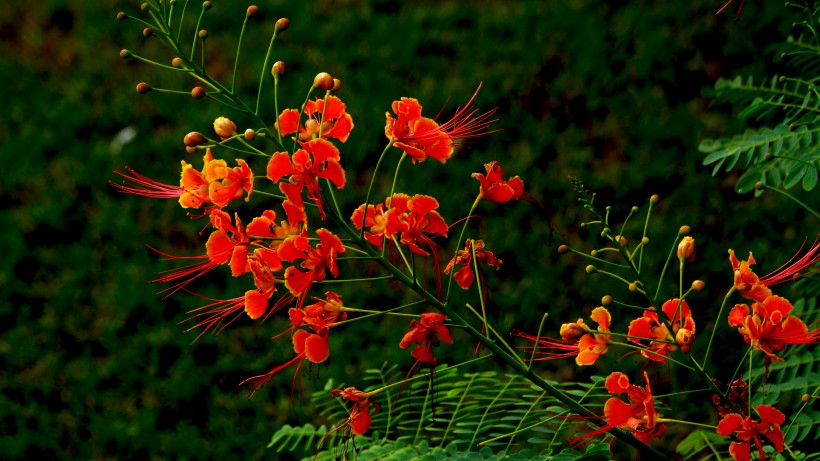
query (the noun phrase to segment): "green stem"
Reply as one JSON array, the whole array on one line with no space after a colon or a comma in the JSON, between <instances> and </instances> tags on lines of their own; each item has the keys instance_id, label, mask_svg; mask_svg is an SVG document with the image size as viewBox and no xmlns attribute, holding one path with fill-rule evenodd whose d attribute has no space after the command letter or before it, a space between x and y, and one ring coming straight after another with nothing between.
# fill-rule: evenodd
<instances>
[{"instance_id":1,"label":"green stem","mask_svg":"<svg viewBox=\"0 0 820 461\"><path fill-rule=\"evenodd\" d=\"M368 189L364 205L364 211L360 228L360 237L363 237L365 230L365 226L367 214L367 211L375 179L380 165L383 159L393 143L391 140L384 149L379 157L374 169ZM391 199L392 201L392 194Z\"/></svg>"},{"instance_id":2,"label":"green stem","mask_svg":"<svg viewBox=\"0 0 820 461\"><path fill-rule=\"evenodd\" d=\"M810 213L815 217L820 219L820 213L819 213L798 199L792 195L778 188L774 188L767 185L761 183L760 186L761 188L771 190L780 194L790 199Z\"/></svg>"},{"instance_id":3,"label":"green stem","mask_svg":"<svg viewBox=\"0 0 820 461\"><path fill-rule=\"evenodd\" d=\"M260 76L257 93L257 99L255 109L253 112L254 115L258 115L259 111L264 79L266 74L268 70L268 65L274 43L278 30L279 29L275 28L271 38L265 57L260 74ZM278 108L276 108L276 112L275 116L278 117ZM279 137L280 146L281 144L281 134ZM297 134L298 137L298 131Z\"/></svg>"},{"instance_id":4,"label":"green stem","mask_svg":"<svg viewBox=\"0 0 820 461\"><path fill-rule=\"evenodd\" d=\"M729 297L733 294L736 289L734 284L731 289L727 292L723 300L720 308L718 312L706 350L703 356L702 362L704 365L708 362L710 349L714 340L717 329L721 319L722 319L722 315Z\"/></svg>"},{"instance_id":5,"label":"green stem","mask_svg":"<svg viewBox=\"0 0 820 461\"><path fill-rule=\"evenodd\" d=\"M246 14L241 28L237 46L235 59L232 78L231 89L231 93L235 93L236 84L236 80L239 60L240 56L242 40L243 40L246 27L248 22L249 16Z\"/></svg>"}]
</instances>

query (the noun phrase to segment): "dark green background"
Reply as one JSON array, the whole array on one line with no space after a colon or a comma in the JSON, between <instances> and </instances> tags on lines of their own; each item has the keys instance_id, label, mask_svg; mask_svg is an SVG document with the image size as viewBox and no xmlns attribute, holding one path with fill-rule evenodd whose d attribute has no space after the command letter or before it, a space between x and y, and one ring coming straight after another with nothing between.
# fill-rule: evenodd
<instances>
[{"instance_id":1,"label":"dark green background","mask_svg":"<svg viewBox=\"0 0 820 461\"><path fill-rule=\"evenodd\" d=\"M251 21L242 53L239 90L250 101L273 24L280 15L290 17L292 27L278 39L273 57L288 62L280 94L280 107L298 107L314 74L324 70L344 80L341 96L357 124L342 153L350 187L342 200L347 214L363 199L369 173L384 144L384 112L401 96L417 97L432 116L450 95L449 113L484 82L476 102L483 109L497 108L499 134L474 140L448 164L404 165L399 185L404 192L436 195L448 223L466 215L478 186L468 175L497 159L509 175L521 175L528 191L555 213L548 218L530 203L481 204L480 236L506 264L490 277L491 299L500 327L527 329L550 311L550 328L588 313L606 292L627 299L624 290L583 274L583 262L558 256L548 243L546 222L552 218L573 245L589 250L596 234L578 229L579 213L567 176L579 177L621 216L634 204L645 208L649 194L661 194L649 263L663 259L679 225L692 225L700 259L690 272L707 281L709 289L693 301L699 327L706 331L730 281L725 249L754 250L766 273L793 251L819 224L770 194L757 199L733 193L735 174L711 177L695 147L701 139L734 133L743 128L727 108L714 108L699 94L719 77L776 71L765 37L785 37L796 17L778 2L747 2L742 19L713 15L722 2L698 1L395 2L395 1L258 2L261 13ZM0 179L3 255L0 262L0 453L4 459L98 459L273 458L264 446L281 423L324 422L298 403L288 410L291 370L249 401L237 383L292 356L287 341L271 343L270 336L285 327L282 318L255 325L243 318L218 337L183 334L185 313L202 302L184 294L161 300L160 286L144 284L169 266L143 245L178 255L202 252L196 233L203 223L189 221L177 204L118 194L106 183L126 164L151 177L174 183L180 158L196 164L199 156L186 154L180 141L187 131L207 131L216 115L229 115L244 129L248 122L207 100L198 102L185 95L135 94L136 83L189 91L193 82L137 62L118 59L122 47L167 63L171 57L133 21L116 22L117 10L140 16L138 3L115 1L84 2L51 0L29 5L17 1L0 3L0 147L3 169ZM354 385L356 370L390 361L408 368L413 361L396 345L406 329L405 323L362 324L349 326L333 338L331 360L300 379L305 397L331 377ZM224 81L230 73L239 28L247 4L217 0L202 25L209 30L208 69ZM387 287L345 289L345 301L357 307L389 308L399 301L384 294ZM247 290L247 280L236 283L223 272L197 284L198 292L227 299ZM111 141L125 127L137 129L137 138L116 152ZM472 342L458 333L449 358L470 356ZM569 378L577 369L567 364L548 364L547 376ZM377 193L385 196L398 153L388 163ZM264 117L273 119L272 94L266 93Z\"/></svg>"}]
</instances>

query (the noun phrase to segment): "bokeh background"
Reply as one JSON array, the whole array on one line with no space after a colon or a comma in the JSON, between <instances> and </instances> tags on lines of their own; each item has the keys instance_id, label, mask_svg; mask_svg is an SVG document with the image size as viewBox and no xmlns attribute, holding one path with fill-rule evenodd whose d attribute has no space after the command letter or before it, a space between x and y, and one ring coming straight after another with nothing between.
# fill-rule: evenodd
<instances>
[{"instance_id":1,"label":"bokeh background","mask_svg":"<svg viewBox=\"0 0 820 461\"><path fill-rule=\"evenodd\" d=\"M367 180L384 145L384 112L401 96L417 97L432 115L450 98L446 115L484 83L475 101L484 111L496 107L499 133L473 141L448 164L404 165L400 185L405 192L435 195L448 222L466 215L477 189L469 174L498 159L507 173L523 177L527 190L550 210L549 216L526 201L505 206L482 205L476 231L506 264L489 278L494 315L502 329L527 329L549 311L551 328L589 313L604 293L627 297L622 288L583 274L583 261L556 255L562 240L587 251L597 245L595 234L577 226L584 218L567 178L578 177L621 217L635 204L645 210L650 194L661 194L647 264L662 261L680 224L691 225L697 240L699 261L691 270L710 287L692 302L700 312L715 310L730 281L725 249L753 250L759 261L783 261L819 223L769 193L757 199L734 193L734 172L712 177L696 149L700 140L738 132L745 126L728 107L712 107L702 92L722 76L767 75L784 70L774 64L771 37L786 37L797 16L777 2L747 2L739 22L730 13L715 17L718 1L423 1L357 0L300 2L259 0L260 14L251 21L243 47L238 89L250 101L275 19L288 16L292 26L276 42L273 58L288 63L279 98L281 107L298 107L314 74L324 70L344 80L341 96L357 124L342 153L350 184L341 201L347 213L363 200ZM271 336L285 327L282 318L257 325L243 318L219 336L184 334L186 313L203 301L183 294L162 299L161 286L145 283L173 265L160 260L146 245L174 254L201 253L200 222L189 220L176 203L119 194L106 183L127 165L153 178L175 182L181 160L198 161L182 148L183 134L207 130L215 116L229 115L243 130L249 122L208 100L194 101L189 96L134 92L140 80L157 87L189 91L194 82L139 62L119 59L123 47L167 64L171 57L132 20L117 22L117 11L140 17L138 1L0 2L0 151L3 169L0 179L3 254L0 263L0 456L4 459L274 459L264 446L282 423L323 422L304 404L289 405L290 370L249 401L237 383L290 357L288 342L270 342ZM408 368L413 362L397 345L405 324L352 324L334 344L330 363L301 376L305 396L334 375L353 384L358 370L391 362ZM230 74L239 29L247 3L217 0L202 24L210 32L207 68L224 81ZM342 293L351 305L388 308L403 300L386 294L392 286L348 287ZM235 297L248 286L221 273L201 280L196 291L219 298ZM555 363L544 366L544 376L582 379L573 365ZM472 345L451 347L452 360L470 355ZM377 181L378 194L386 195L392 172ZM273 120L272 94L266 93L264 117ZM552 220L562 233L549 242L548 221ZM712 320L703 314L698 327L706 329Z\"/></svg>"}]
</instances>

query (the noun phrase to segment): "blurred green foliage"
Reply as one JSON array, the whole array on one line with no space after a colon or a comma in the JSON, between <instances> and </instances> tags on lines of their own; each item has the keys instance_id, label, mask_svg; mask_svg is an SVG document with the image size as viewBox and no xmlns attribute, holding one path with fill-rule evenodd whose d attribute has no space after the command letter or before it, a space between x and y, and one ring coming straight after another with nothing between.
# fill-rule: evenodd
<instances>
[{"instance_id":1,"label":"blurred green foliage","mask_svg":"<svg viewBox=\"0 0 820 461\"><path fill-rule=\"evenodd\" d=\"M348 211L363 200L364 187L383 144L383 113L401 96L414 96L433 114L451 96L447 111L469 98L480 81L484 85L476 101L483 109L497 108L499 134L475 140L446 166L428 163L403 170L404 191L438 196L444 217L452 222L467 213L478 185L468 176L489 160L499 160L507 173L523 177L527 190L553 212L549 217L527 202L480 208L482 236L506 265L490 277L491 299L501 328L526 328L549 311L552 326L587 314L604 294L623 295L623 290L586 276L571 257L560 261L548 241L547 222L552 219L571 245L591 250L595 238L576 227L582 217L566 177L577 176L622 214L658 192L663 198L653 234L659 261L680 224L692 225L700 259L694 269L711 287L691 304L706 313L730 283L725 249L754 250L765 273L815 231L818 223L770 193L758 199L733 193L737 174L715 180L699 162L698 140L738 131L741 125L731 114L711 108L700 93L720 76L773 74L766 37L785 37L794 18L779 2L748 2L740 21L716 15L717 2L555 0L546 2L326 0L313 2L259 1L260 14L251 21L242 53L239 87L250 101L275 19L287 15L292 27L277 41L273 57L287 62L279 106L298 107L314 74L324 70L344 80L341 96L357 124L343 154L352 193L342 198ZM248 401L237 383L289 357L289 346L268 339L284 325L274 318L258 326L243 318L218 337L182 334L185 312L204 303L184 294L162 299L161 287L144 283L169 266L143 244L174 254L195 254L201 222L190 222L177 204L117 194L106 183L126 164L151 177L174 182L180 158L192 161L180 142L187 131L205 131L223 110L212 102L154 93L141 96L132 91L137 82L187 91L194 83L117 55L123 47L166 63L171 58L132 20L118 23L117 10L139 17L139 2L46 0L35 4L0 2L0 98L4 102L0 139L4 172L1 181L4 256L0 260L0 452L4 459L139 459L264 458L269 437L279 425L307 422L298 392L290 403L290 371L283 372L268 389ZM344 333L345 350L333 350L330 362L301 376L305 392L321 386L329 375L355 380L358 370L386 362L413 363L397 346L405 325L385 322L375 327L355 323ZM230 74L238 30L247 5L217 0L203 23L209 31L208 70L225 80ZM398 301L385 295L393 286L378 285L345 290L344 299L353 305L391 307ZM196 291L220 298L234 297L246 289L222 273L204 278ZM549 373L552 378L572 378L576 367L557 363ZM464 340L447 352L468 357L473 347ZM120 146L123 130L136 130L136 138ZM266 95L265 119L273 119L272 96ZM387 175L376 186L387 194Z\"/></svg>"}]
</instances>

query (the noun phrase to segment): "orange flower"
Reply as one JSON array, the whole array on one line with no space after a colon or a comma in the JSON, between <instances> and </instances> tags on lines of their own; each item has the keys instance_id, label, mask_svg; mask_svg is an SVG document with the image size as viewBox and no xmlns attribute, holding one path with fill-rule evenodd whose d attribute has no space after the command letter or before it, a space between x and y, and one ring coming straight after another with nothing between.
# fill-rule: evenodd
<instances>
[{"instance_id":1,"label":"orange flower","mask_svg":"<svg viewBox=\"0 0 820 461\"><path fill-rule=\"evenodd\" d=\"M289 317L291 321L291 328L294 329L304 325L308 325L315 331L319 333L326 332L332 324L342 321L346 319L346 313L341 310L343 306L341 298L338 294L329 291L325 293L326 300L315 298L317 302L300 309L292 307L289 311Z\"/></svg>"},{"instance_id":2,"label":"orange flower","mask_svg":"<svg viewBox=\"0 0 820 461\"><path fill-rule=\"evenodd\" d=\"M330 353L327 336L327 332L322 334L312 333L303 329L298 329L293 335L292 340L294 351L296 355L286 363L276 366L267 373L249 378L242 381L239 385L242 386L247 384L251 386L249 393L249 398L260 389L278 372L296 363L298 367L294 373L294 383L298 375L299 371L305 360L318 364L324 362L328 358Z\"/></svg>"},{"instance_id":3,"label":"orange flower","mask_svg":"<svg viewBox=\"0 0 820 461\"><path fill-rule=\"evenodd\" d=\"M729 452L734 461L749 461L752 440L758 449L760 461L766 459L761 440L761 436L767 438L773 445L778 452L782 452L784 445L784 435L779 425L785 421L784 414L772 406L768 405L758 405L756 408L761 422L754 422L750 416L744 417L737 413L731 413L724 416L717 426L716 431L719 435L728 436L737 431L735 438L739 441L730 443Z\"/></svg>"},{"instance_id":4,"label":"orange flower","mask_svg":"<svg viewBox=\"0 0 820 461\"><path fill-rule=\"evenodd\" d=\"M466 239L464 250L459 250L458 254L450 261L446 267L444 272L449 274L455 265L462 266L453 277L462 289L469 289L475 280L475 276L473 264L473 251L477 261L483 262L492 267L499 268L503 261L495 257L493 253L484 249L484 242L481 240Z\"/></svg>"},{"instance_id":5,"label":"orange flower","mask_svg":"<svg viewBox=\"0 0 820 461\"><path fill-rule=\"evenodd\" d=\"M430 248L434 245L431 239L427 234L432 234L446 237L448 228L446 222L436 210L440 204L433 197L417 194L411 198L404 194L395 194L390 202L390 208L384 213L385 221L384 234L389 240L398 235L400 243L408 246L413 253L424 255L430 254L422 246Z\"/></svg>"},{"instance_id":6,"label":"orange flower","mask_svg":"<svg viewBox=\"0 0 820 461\"><path fill-rule=\"evenodd\" d=\"M344 143L353 127L352 117L346 112L346 106L337 96L329 96L326 101L320 98L306 102L304 111L308 118L303 125L299 126L300 115L298 109L286 109L280 114L278 125L282 136L299 131L299 140L303 142L320 137L325 138L335 138Z\"/></svg>"},{"instance_id":7,"label":"orange flower","mask_svg":"<svg viewBox=\"0 0 820 461\"><path fill-rule=\"evenodd\" d=\"M390 199L385 200L385 204L367 205L367 210L365 214L365 204L360 205L352 214L350 220L358 230L362 230L362 224L370 230L364 232L365 239L372 245L381 249L384 241L385 223L385 207L390 207Z\"/></svg>"},{"instance_id":8,"label":"orange flower","mask_svg":"<svg viewBox=\"0 0 820 461\"><path fill-rule=\"evenodd\" d=\"M345 423L333 431L338 430L344 427L349 427L351 432L355 435L362 435L370 428L372 421L370 414L370 409L371 403L375 408L375 412L379 413L381 409L377 403L370 400L371 394L359 390L354 387L348 387L343 390L331 389L330 392L333 396L340 396L346 400L355 402L349 413L349 418Z\"/></svg>"},{"instance_id":9,"label":"orange flower","mask_svg":"<svg viewBox=\"0 0 820 461\"><path fill-rule=\"evenodd\" d=\"M769 296L761 302L752 303L751 312L748 305L742 304L735 305L729 314L728 321L730 326L737 327L739 332L744 335L744 339L746 343L765 353L770 361L784 360L773 353L783 349L786 345L795 344L817 344L820 340L820 328L810 331L803 321L790 314L794 307L787 299L777 296Z\"/></svg>"},{"instance_id":10,"label":"orange flower","mask_svg":"<svg viewBox=\"0 0 820 461\"><path fill-rule=\"evenodd\" d=\"M643 316L631 322L628 330L629 340L644 347L641 354L648 359L662 363L666 363L666 357L670 351L675 351L679 345L684 352L688 352L694 338L695 324L688 305L685 300L676 298L667 301L663 304L661 309L672 326L674 337L669 332L666 323L660 320L657 311L652 307L645 311Z\"/></svg>"},{"instance_id":11,"label":"orange flower","mask_svg":"<svg viewBox=\"0 0 820 461\"><path fill-rule=\"evenodd\" d=\"M314 249L310 247L306 231L303 231L300 235L289 237L282 242L278 249L279 257L283 260L290 262L301 259L300 267L308 271L304 272L294 267L287 267L285 274L285 285L290 291L292 295L298 297L307 292L313 281L321 281L325 279L327 269L334 277L338 277L338 267L336 263L337 255L345 251L339 238L326 229L318 229L316 233L320 241Z\"/></svg>"},{"instance_id":12,"label":"orange flower","mask_svg":"<svg viewBox=\"0 0 820 461\"><path fill-rule=\"evenodd\" d=\"M590 319L598 324L597 330L602 333L587 333L580 337L578 344L579 352L576 358L577 365L591 365L602 355L608 351L608 342L611 337L608 333L611 322L611 316L607 309L603 307L597 307L591 312ZM566 331L562 325L562 338ZM583 325L583 321L579 318L578 323Z\"/></svg>"},{"instance_id":13,"label":"orange flower","mask_svg":"<svg viewBox=\"0 0 820 461\"><path fill-rule=\"evenodd\" d=\"M484 130L496 120L489 120L495 110L476 116L477 109L473 108L472 103L481 86L481 84L464 107L458 109L452 119L440 125L435 120L420 116L423 108L416 99L403 97L398 101L393 102L392 109L396 116L395 120L390 113L386 113L385 135L397 147L411 156L413 162L424 162L429 156L444 164L452 156L453 150L466 138L476 137L489 133Z\"/></svg>"},{"instance_id":14,"label":"orange flower","mask_svg":"<svg viewBox=\"0 0 820 461\"><path fill-rule=\"evenodd\" d=\"M580 317L576 322L563 324L560 329L561 340L543 336L537 338L531 335L519 332L512 333L533 342L537 341L537 356L534 361L552 360L572 357L576 357L576 364L580 366L594 364L598 357L606 353L608 349L608 342L611 337L609 334L611 321L611 316L605 307L597 307L592 312L590 318L598 324L597 333L590 333L590 329ZM532 351L531 347L524 347L525 351Z\"/></svg>"},{"instance_id":15,"label":"orange flower","mask_svg":"<svg viewBox=\"0 0 820 461\"><path fill-rule=\"evenodd\" d=\"M296 226L301 222L307 222L301 195L303 189L307 188L307 197L316 203L323 221L326 217L323 207L324 203L317 178L327 179L340 189L345 185L345 173L340 164L340 157L338 149L325 139L314 139L300 144L301 148L294 153L292 157L286 152L277 152L272 155L267 167L267 177L275 183L285 176L289 177L288 181L279 183L280 190L288 198L283 204L291 226Z\"/></svg>"},{"instance_id":16,"label":"orange flower","mask_svg":"<svg viewBox=\"0 0 820 461\"><path fill-rule=\"evenodd\" d=\"M523 186L523 182L517 175L505 181L503 179L503 171L496 160L485 164L486 175L479 173L473 173L472 177L476 179L480 182L480 193L482 199L498 203L505 203L510 200L515 200L520 198L524 193Z\"/></svg>"},{"instance_id":17,"label":"orange flower","mask_svg":"<svg viewBox=\"0 0 820 461\"><path fill-rule=\"evenodd\" d=\"M614 397L607 400L604 407L604 413L608 428L614 427L627 428L633 431L635 437L648 444L651 438L660 438L664 433L666 428L664 424L657 422L657 413L654 406L654 400L648 380L644 373L646 384L645 388L630 384L627 376L620 372L614 372L607 377L605 384L607 391L611 394L627 394L628 403Z\"/></svg>"},{"instance_id":18,"label":"orange flower","mask_svg":"<svg viewBox=\"0 0 820 461\"><path fill-rule=\"evenodd\" d=\"M729 251L730 260L734 273L734 287L744 297L757 301L761 301L768 297L772 294L771 290L761 282L757 275L751 270L750 266L756 263L751 251L746 261L739 261L731 248Z\"/></svg>"},{"instance_id":19,"label":"orange flower","mask_svg":"<svg viewBox=\"0 0 820 461\"><path fill-rule=\"evenodd\" d=\"M446 344L452 344L453 340L448 328L443 324L447 317L438 313L425 313L420 316L420 321L412 320L410 325L412 330L405 334L400 343L400 347L405 349L414 344L416 345L411 353L419 362L434 365L437 361L432 348L439 345L442 342Z\"/></svg>"}]
</instances>

